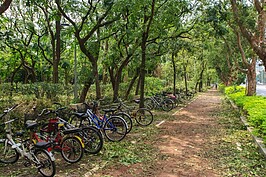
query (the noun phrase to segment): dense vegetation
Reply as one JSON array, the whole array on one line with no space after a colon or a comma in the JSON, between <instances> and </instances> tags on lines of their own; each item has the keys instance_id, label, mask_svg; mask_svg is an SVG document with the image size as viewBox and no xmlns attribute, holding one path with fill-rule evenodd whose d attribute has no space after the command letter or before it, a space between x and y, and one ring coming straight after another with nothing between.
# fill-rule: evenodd
<instances>
[{"instance_id":1,"label":"dense vegetation","mask_svg":"<svg viewBox=\"0 0 266 177\"><path fill-rule=\"evenodd\" d=\"M36 103L44 107L49 107L54 100L66 105L76 102L81 102L99 99L115 100L119 98L130 99L136 96L141 99L141 105L144 97L163 91L176 93L181 91L188 92L189 90L202 91L213 84L219 82L225 85L237 85L247 79L248 83L247 92L242 94L253 96L256 89L256 79L255 64L260 61L263 66L264 62L262 51L264 44L263 21L264 11L263 7L264 3L257 1L250 3L231 1L208 2L203 0L199 1L183 1L167 0L161 1L151 0L140 1L136 0L74 1L70 0L64 1L47 1L41 0L37 2L32 0L22 1L15 0L6 2L0 5L6 7L1 10L0 21L1 25L0 30L1 47L0 54L0 93L1 103L0 107L4 108L16 102L29 106ZM254 118L253 124L258 128L258 132L263 133L265 125L264 120L264 111L256 111L255 115L260 118ZM251 102L247 99L242 99L242 104ZM263 103L259 101L258 105L263 107ZM251 107L243 105L245 110ZM248 110L249 114L253 115L252 110ZM255 46L261 45L260 50ZM253 120L252 115L249 120Z\"/></svg>"},{"instance_id":2,"label":"dense vegetation","mask_svg":"<svg viewBox=\"0 0 266 177\"><path fill-rule=\"evenodd\" d=\"M117 0L95 1L34 1L30 0L24 1L13 0L8 9L2 12L0 19L1 26L0 33L1 40L0 63L1 72L0 79L2 89L5 95L12 96L19 91L23 95L34 94L36 98L43 97L57 99L62 95L70 97L67 102L81 102L90 98L99 99L108 96L114 100L118 97L128 98L138 94L142 99L145 95L164 90L174 92L178 89L203 91L205 87L217 82L221 82L227 85L242 82L247 70L254 73L250 65L254 66L254 54L248 43L240 33L241 29L237 27L237 19L232 18L234 14L233 1L229 2L188 1L184 0L180 1L169 0L159 1L133 1ZM258 25L252 4L237 4L239 18L246 17L250 28L255 29ZM151 83L154 87L149 90Z\"/></svg>"},{"instance_id":3,"label":"dense vegetation","mask_svg":"<svg viewBox=\"0 0 266 177\"><path fill-rule=\"evenodd\" d=\"M262 96L246 96L245 94L246 90L244 87L240 86L232 86L230 87L221 87L221 89L224 89L224 93L239 107L242 113L247 119L248 123L253 129L253 133L258 136L264 139L264 142L266 142L266 113L265 109L266 103L266 98Z\"/></svg>"}]
</instances>

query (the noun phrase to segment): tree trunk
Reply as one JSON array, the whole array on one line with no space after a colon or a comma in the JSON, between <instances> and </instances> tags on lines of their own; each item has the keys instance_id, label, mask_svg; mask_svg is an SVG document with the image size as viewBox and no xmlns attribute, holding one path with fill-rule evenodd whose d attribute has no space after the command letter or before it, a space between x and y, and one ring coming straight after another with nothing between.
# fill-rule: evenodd
<instances>
[{"instance_id":1,"label":"tree trunk","mask_svg":"<svg viewBox=\"0 0 266 177\"><path fill-rule=\"evenodd\" d=\"M82 103L84 103L86 100L87 93L91 85L91 83L86 83L86 85L85 83L81 93L79 102Z\"/></svg>"},{"instance_id":2,"label":"tree trunk","mask_svg":"<svg viewBox=\"0 0 266 177\"><path fill-rule=\"evenodd\" d=\"M139 76L138 80L135 92L135 95L139 95L140 85L140 78ZM140 74L139 73L139 75L140 75Z\"/></svg>"},{"instance_id":3,"label":"tree trunk","mask_svg":"<svg viewBox=\"0 0 266 177\"><path fill-rule=\"evenodd\" d=\"M144 10L144 26L146 26L143 31L142 34L141 51L142 51L141 56L140 74L140 101L139 106L140 108L144 107L144 103L145 83L146 58L146 45L148 38L152 22L154 17L155 11L155 0L152 0L151 9L151 13L148 17L145 13L146 13Z\"/></svg>"},{"instance_id":4,"label":"tree trunk","mask_svg":"<svg viewBox=\"0 0 266 177\"><path fill-rule=\"evenodd\" d=\"M247 84L248 82L247 90L247 94L245 95L250 96L252 96L256 94L256 59L252 59L252 61L248 68L247 75Z\"/></svg>"},{"instance_id":5,"label":"tree trunk","mask_svg":"<svg viewBox=\"0 0 266 177\"><path fill-rule=\"evenodd\" d=\"M5 0L4 2L0 7L0 15L6 11L9 7L12 1L13 0Z\"/></svg>"},{"instance_id":6,"label":"tree trunk","mask_svg":"<svg viewBox=\"0 0 266 177\"><path fill-rule=\"evenodd\" d=\"M144 33L143 36L143 41L141 45L142 54L142 58L140 68L140 78L139 76L140 83L139 81L140 85L139 85L140 87L140 108L144 107L144 97L145 81L145 73L146 57L146 42L147 38L145 36L148 34Z\"/></svg>"},{"instance_id":7,"label":"tree trunk","mask_svg":"<svg viewBox=\"0 0 266 177\"><path fill-rule=\"evenodd\" d=\"M184 76L185 86L185 93L187 96L188 92L188 88L187 77L187 73L186 68L187 70L186 66L187 67L185 63L183 63Z\"/></svg>"},{"instance_id":8,"label":"tree trunk","mask_svg":"<svg viewBox=\"0 0 266 177\"><path fill-rule=\"evenodd\" d=\"M96 60L96 63L93 63L93 71L95 79L96 93L96 98L97 100L101 98L101 90L99 76L98 69L98 65Z\"/></svg>"},{"instance_id":9,"label":"tree trunk","mask_svg":"<svg viewBox=\"0 0 266 177\"><path fill-rule=\"evenodd\" d=\"M128 97L130 93L130 92L132 89L135 82L139 75L139 70L137 67L136 72L129 85L125 95L125 99L128 99Z\"/></svg>"},{"instance_id":10,"label":"tree trunk","mask_svg":"<svg viewBox=\"0 0 266 177\"><path fill-rule=\"evenodd\" d=\"M56 22L56 42L55 51L55 55L53 63L53 83L58 83L59 81L58 71L58 67L60 60L61 50L60 46L61 48L61 41L60 36L61 26L60 22L61 20L61 16L60 12L58 12L58 16L60 17Z\"/></svg>"},{"instance_id":11,"label":"tree trunk","mask_svg":"<svg viewBox=\"0 0 266 177\"><path fill-rule=\"evenodd\" d=\"M173 94L176 95L176 74L177 76L176 69L175 56L173 52L172 54L172 59L173 73Z\"/></svg>"},{"instance_id":12,"label":"tree trunk","mask_svg":"<svg viewBox=\"0 0 266 177\"><path fill-rule=\"evenodd\" d=\"M202 92L203 88L203 77L204 67L204 63L202 69L203 70L201 70L199 79L199 83L198 87L199 85L198 91L201 92Z\"/></svg>"},{"instance_id":13,"label":"tree trunk","mask_svg":"<svg viewBox=\"0 0 266 177\"><path fill-rule=\"evenodd\" d=\"M113 101L117 100L117 99L119 95L119 87L121 82L122 74L122 69L120 72L120 69L117 73L117 75L115 79L116 81L114 84L113 100Z\"/></svg>"}]
</instances>

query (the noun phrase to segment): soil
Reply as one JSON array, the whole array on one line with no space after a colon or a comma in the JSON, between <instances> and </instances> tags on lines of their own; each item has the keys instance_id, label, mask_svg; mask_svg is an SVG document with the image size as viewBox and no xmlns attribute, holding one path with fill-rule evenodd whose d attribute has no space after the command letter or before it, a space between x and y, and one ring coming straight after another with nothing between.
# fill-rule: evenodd
<instances>
[{"instance_id":1,"label":"soil","mask_svg":"<svg viewBox=\"0 0 266 177\"><path fill-rule=\"evenodd\" d=\"M160 156L148 170L146 169L145 173L142 171L141 164L136 164L128 168L124 168L112 169L112 174L99 174L95 176L105 175L126 177L133 176L145 176L168 177L213 177L220 176L218 171L213 166L213 159L209 159L203 156L211 147L211 142L213 139L213 134L219 129L219 125L215 117L213 114L218 111L221 105L221 94L216 90L208 90L210 91L198 95L196 99L192 101L185 107L180 109L173 113L174 118L173 120L158 122L157 126L160 130L159 136L153 146L159 148ZM134 174L127 172L130 170L134 170Z\"/></svg>"},{"instance_id":2,"label":"soil","mask_svg":"<svg viewBox=\"0 0 266 177\"><path fill-rule=\"evenodd\" d=\"M213 163L200 155L210 148L210 141L212 141L213 132L217 131L218 125L216 121L215 117L212 116L214 112L219 111L219 107L221 100L217 91L212 90L199 96L196 100L183 109L179 111L174 114L176 120L174 121L164 123L160 126L161 132L161 138L165 141L157 144L160 149L161 153L166 155L169 158L157 162L158 170L155 174L157 176L166 177L183 176L196 177L203 176L212 177L219 176L218 173L212 166Z\"/></svg>"},{"instance_id":3,"label":"soil","mask_svg":"<svg viewBox=\"0 0 266 177\"><path fill-rule=\"evenodd\" d=\"M220 93L216 90L210 90L206 92L198 94L196 98L185 107L181 108L177 108L171 113L173 117L171 120L159 121L155 122L159 132L156 140L152 142L153 146L159 151L159 158L154 159L154 160L148 169L144 169L145 164L138 163L128 166L113 167L108 174L105 170L100 170L93 174L81 171L76 175L75 173L64 175L64 169L59 170L56 176L95 176L95 177L106 176L115 176L127 177L134 176L138 177L143 176L170 177L212 177L221 176L218 170L214 167L213 158L210 159L204 155L212 148L213 134L219 130L219 124L214 114L216 112L221 108L221 102L222 102ZM79 165L73 164L73 168L80 170ZM16 164L12 167L16 169Z\"/></svg>"}]
</instances>

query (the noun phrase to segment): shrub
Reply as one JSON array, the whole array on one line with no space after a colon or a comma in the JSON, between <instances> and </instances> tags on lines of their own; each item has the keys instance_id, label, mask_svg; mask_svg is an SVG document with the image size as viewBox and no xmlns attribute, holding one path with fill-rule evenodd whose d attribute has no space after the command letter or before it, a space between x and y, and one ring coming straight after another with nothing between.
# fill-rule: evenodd
<instances>
[{"instance_id":1,"label":"shrub","mask_svg":"<svg viewBox=\"0 0 266 177\"><path fill-rule=\"evenodd\" d=\"M238 107L243 109L246 112L248 121L250 126L254 127L254 131L261 137L266 137L266 108L265 110L266 104L266 98L261 96L246 96L245 93L245 88L240 86L232 86L230 87L226 87L224 92Z\"/></svg>"}]
</instances>

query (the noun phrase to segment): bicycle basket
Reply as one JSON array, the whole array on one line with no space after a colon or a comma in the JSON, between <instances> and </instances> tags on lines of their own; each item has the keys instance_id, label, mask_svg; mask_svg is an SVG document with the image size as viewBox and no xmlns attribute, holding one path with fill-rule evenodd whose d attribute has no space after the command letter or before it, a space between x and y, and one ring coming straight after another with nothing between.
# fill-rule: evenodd
<instances>
[{"instance_id":1,"label":"bicycle basket","mask_svg":"<svg viewBox=\"0 0 266 177\"><path fill-rule=\"evenodd\" d=\"M82 113L86 112L88 108L88 106L84 104L80 103L76 104L71 104L70 107L76 111Z\"/></svg>"}]
</instances>

